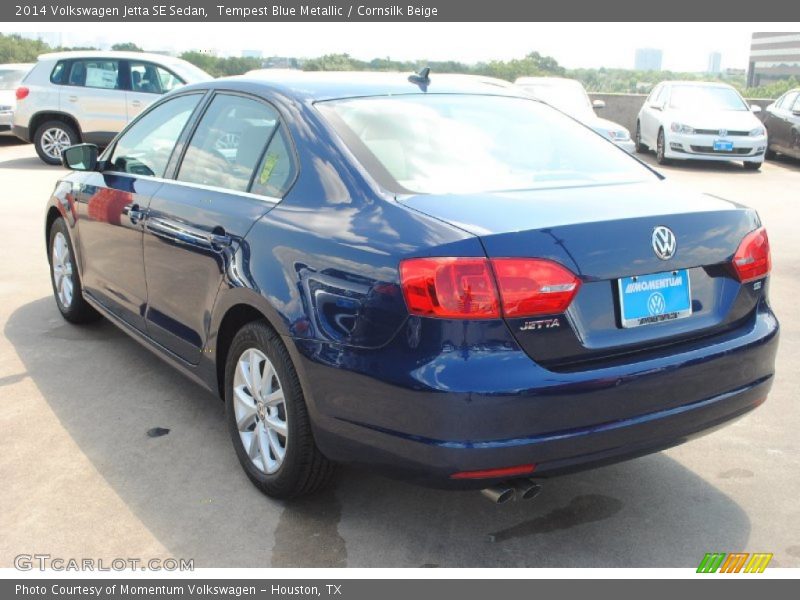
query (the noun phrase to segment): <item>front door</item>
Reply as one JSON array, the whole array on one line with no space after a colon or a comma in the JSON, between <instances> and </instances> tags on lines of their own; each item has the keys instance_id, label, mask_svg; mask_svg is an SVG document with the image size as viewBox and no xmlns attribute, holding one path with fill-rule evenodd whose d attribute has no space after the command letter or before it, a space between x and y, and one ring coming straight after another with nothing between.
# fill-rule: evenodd
<instances>
[{"instance_id":1,"label":"front door","mask_svg":"<svg viewBox=\"0 0 800 600\"><path fill-rule=\"evenodd\" d=\"M157 107L128 129L115 144L101 163L102 172L90 173L75 192L82 260L82 281L85 291L112 313L136 328L144 331L147 294L142 246L144 217L154 194L162 185L164 172L177 140L202 95L192 94L177 97Z\"/></svg>"}]
</instances>

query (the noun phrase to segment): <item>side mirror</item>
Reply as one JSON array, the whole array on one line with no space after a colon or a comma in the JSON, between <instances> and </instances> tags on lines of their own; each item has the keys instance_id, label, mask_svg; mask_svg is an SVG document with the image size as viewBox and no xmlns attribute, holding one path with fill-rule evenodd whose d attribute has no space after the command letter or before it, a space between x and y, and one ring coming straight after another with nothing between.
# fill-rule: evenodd
<instances>
[{"instance_id":1,"label":"side mirror","mask_svg":"<svg viewBox=\"0 0 800 600\"><path fill-rule=\"evenodd\" d=\"M650 104L650 108L651 108L654 110L662 111L663 109L662 105L653 103L654 104Z\"/></svg>"},{"instance_id":2,"label":"side mirror","mask_svg":"<svg viewBox=\"0 0 800 600\"><path fill-rule=\"evenodd\" d=\"M754 113L756 114L762 112L762 109L760 105L752 104L750 106L750 110Z\"/></svg>"},{"instance_id":3,"label":"side mirror","mask_svg":"<svg viewBox=\"0 0 800 600\"><path fill-rule=\"evenodd\" d=\"M65 167L73 170L82 171L92 171L96 170L98 162L98 146L94 144L83 143L71 146L62 152L62 162Z\"/></svg>"},{"instance_id":4,"label":"side mirror","mask_svg":"<svg viewBox=\"0 0 800 600\"><path fill-rule=\"evenodd\" d=\"M606 101L597 99L592 102L592 105L595 110L602 109L606 107Z\"/></svg>"}]
</instances>

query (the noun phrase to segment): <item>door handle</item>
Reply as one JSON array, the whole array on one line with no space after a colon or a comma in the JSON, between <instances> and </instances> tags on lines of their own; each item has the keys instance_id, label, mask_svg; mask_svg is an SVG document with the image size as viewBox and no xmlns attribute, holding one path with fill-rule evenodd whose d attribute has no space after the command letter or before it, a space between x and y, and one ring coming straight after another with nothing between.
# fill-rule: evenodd
<instances>
[{"instance_id":1,"label":"door handle","mask_svg":"<svg viewBox=\"0 0 800 600\"><path fill-rule=\"evenodd\" d=\"M142 106L142 105L141 101L137 100L133 100L131 103L132 107L138 108Z\"/></svg>"},{"instance_id":2,"label":"door handle","mask_svg":"<svg viewBox=\"0 0 800 600\"><path fill-rule=\"evenodd\" d=\"M180 222L165 218L150 216L147 221L147 229L155 235L190 245L215 250L220 250L232 244L233 238L225 233L221 227L217 227L211 232L184 224Z\"/></svg>"},{"instance_id":3,"label":"door handle","mask_svg":"<svg viewBox=\"0 0 800 600\"><path fill-rule=\"evenodd\" d=\"M69 96L68 99L71 102L77 102L78 98L77 96L73 95L71 96Z\"/></svg>"},{"instance_id":4,"label":"door handle","mask_svg":"<svg viewBox=\"0 0 800 600\"><path fill-rule=\"evenodd\" d=\"M131 223L135 225L140 220L144 219L145 215L145 211L140 210L139 204L134 204L132 205L128 205L123 208L123 214L127 215Z\"/></svg>"}]
</instances>

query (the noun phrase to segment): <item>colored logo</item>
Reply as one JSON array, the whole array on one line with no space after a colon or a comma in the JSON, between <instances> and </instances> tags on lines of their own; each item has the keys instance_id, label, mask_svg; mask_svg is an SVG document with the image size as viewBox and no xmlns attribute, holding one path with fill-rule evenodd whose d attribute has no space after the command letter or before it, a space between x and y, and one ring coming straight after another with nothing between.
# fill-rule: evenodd
<instances>
[{"instance_id":1,"label":"colored logo","mask_svg":"<svg viewBox=\"0 0 800 600\"><path fill-rule=\"evenodd\" d=\"M706 553L699 565L696 572L699 573L763 573L773 557L773 553Z\"/></svg>"},{"instance_id":2,"label":"colored logo","mask_svg":"<svg viewBox=\"0 0 800 600\"><path fill-rule=\"evenodd\" d=\"M665 310L666 302L664 296L659 292L655 292L651 294L648 300L648 310L651 316L656 316L662 314Z\"/></svg>"}]
</instances>

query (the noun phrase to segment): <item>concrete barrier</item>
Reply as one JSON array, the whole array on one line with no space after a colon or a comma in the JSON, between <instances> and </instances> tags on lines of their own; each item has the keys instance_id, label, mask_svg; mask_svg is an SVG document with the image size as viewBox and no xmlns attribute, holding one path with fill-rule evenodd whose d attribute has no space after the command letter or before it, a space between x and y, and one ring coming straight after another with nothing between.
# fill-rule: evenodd
<instances>
[{"instance_id":1,"label":"concrete barrier","mask_svg":"<svg viewBox=\"0 0 800 600\"><path fill-rule=\"evenodd\" d=\"M618 123L629 129L632 136L634 135L637 115L648 95L642 94L598 93L590 93L591 100L602 100L606 102L606 107L602 109L596 110L598 116ZM747 103L759 105L763 109L774 101L770 99L747 99Z\"/></svg>"}]
</instances>

